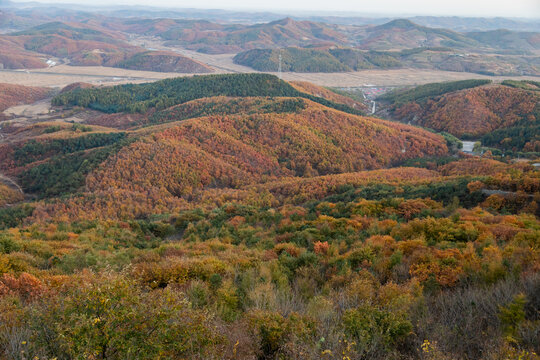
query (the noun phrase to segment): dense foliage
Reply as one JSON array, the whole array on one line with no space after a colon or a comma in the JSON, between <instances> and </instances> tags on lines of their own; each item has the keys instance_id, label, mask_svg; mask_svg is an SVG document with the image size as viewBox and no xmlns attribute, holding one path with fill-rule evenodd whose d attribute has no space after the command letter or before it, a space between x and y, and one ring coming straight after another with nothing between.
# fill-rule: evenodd
<instances>
[{"instance_id":1,"label":"dense foliage","mask_svg":"<svg viewBox=\"0 0 540 360\"><path fill-rule=\"evenodd\" d=\"M137 114L100 114L76 107L56 108L55 117L83 115L82 125L51 122L24 124L6 129L7 141L0 145L0 265L0 359L247 359L408 360L538 360L540 323L540 172L526 162L496 161L489 152L482 157L458 153L460 141L448 133L441 134L400 123L346 113L364 109L360 102L308 83L288 84L264 73L174 79L148 84L100 88L73 86L54 102L110 111L145 110ZM490 86L464 90L484 92L492 109L511 108L504 118L522 126L532 124L522 110L534 103L530 90Z\"/></svg>"},{"instance_id":2,"label":"dense foliage","mask_svg":"<svg viewBox=\"0 0 540 360\"><path fill-rule=\"evenodd\" d=\"M13 157L17 165L24 165L47 157L52 154L56 155L67 154L99 147L108 146L116 143L127 137L125 132L114 132L110 133L93 133L86 135L70 138L52 139L45 141L28 140L22 146L15 149Z\"/></svg>"},{"instance_id":3,"label":"dense foliage","mask_svg":"<svg viewBox=\"0 0 540 360\"><path fill-rule=\"evenodd\" d=\"M122 112L139 112L143 113L150 109L154 108L159 110L196 99L217 96L244 97L252 96L271 97L301 97L347 112L359 114L362 113L343 104L338 104L322 98L300 92L287 83L272 75L264 74L227 74L221 75L198 76L169 79L156 82L136 85L132 84L116 86L107 88L79 89L59 95L53 99L53 104L58 106L69 105L82 106L109 113Z\"/></svg>"},{"instance_id":4,"label":"dense foliage","mask_svg":"<svg viewBox=\"0 0 540 360\"><path fill-rule=\"evenodd\" d=\"M40 198L45 198L58 196L75 192L82 189L85 184L87 175L128 142L123 142L93 150L76 152L66 155L53 156L45 162L39 164L22 171L19 175L21 186L25 191L36 195Z\"/></svg>"},{"instance_id":5,"label":"dense foliage","mask_svg":"<svg viewBox=\"0 0 540 360\"><path fill-rule=\"evenodd\" d=\"M51 93L51 89L36 87L30 87L18 85L8 84L0 84L0 112L2 112L8 108L17 105L25 103L31 103L45 98Z\"/></svg>"},{"instance_id":6,"label":"dense foliage","mask_svg":"<svg viewBox=\"0 0 540 360\"><path fill-rule=\"evenodd\" d=\"M361 187L354 198L332 197L303 206L262 207L229 204L212 209L199 208L176 213L159 221L86 221L29 225L0 232L0 305L1 309L0 349L8 358L23 351L29 356L69 358L80 357L153 359L179 357L214 359L258 358L361 359L494 359L499 354L512 359L518 355L531 360L540 347L536 334L540 325L538 294L540 287L538 272L538 222L532 214L502 215L489 199L472 209L461 208L458 199L445 204L422 196L430 194L404 186L399 193L385 191L376 184L376 192ZM448 188L437 192L451 194Z\"/></svg>"},{"instance_id":7,"label":"dense foliage","mask_svg":"<svg viewBox=\"0 0 540 360\"><path fill-rule=\"evenodd\" d=\"M382 95L378 99L382 101L386 101L396 105L400 105L412 102L422 102L429 98L460 90L467 89L491 83L491 80L472 79L470 80L463 80L451 82L433 83L421 85L412 89L404 90L398 90Z\"/></svg>"},{"instance_id":8,"label":"dense foliage","mask_svg":"<svg viewBox=\"0 0 540 360\"><path fill-rule=\"evenodd\" d=\"M151 116L143 118L153 124L158 123L175 121L179 121L191 118L219 115L223 116L242 113L246 114L289 113L297 113L306 108L307 104L302 98L283 98L270 100L263 98L234 98L212 97L214 98L200 99L188 102L160 111L155 112Z\"/></svg>"},{"instance_id":9,"label":"dense foliage","mask_svg":"<svg viewBox=\"0 0 540 360\"><path fill-rule=\"evenodd\" d=\"M355 71L363 69L382 68L382 69L400 67L399 54L379 51L361 51L348 48L339 48L326 50L303 48L285 48L280 50L272 49L254 49L239 53L234 58L234 62L238 64L248 66L259 71L277 71L279 64L279 57L281 54L282 62L282 70L293 72L338 72Z\"/></svg>"},{"instance_id":10,"label":"dense foliage","mask_svg":"<svg viewBox=\"0 0 540 360\"><path fill-rule=\"evenodd\" d=\"M342 63L328 52L313 49L295 48L288 48L279 50L267 49L255 49L240 53L235 56L233 60L237 64L248 66L259 71L270 71L277 72L279 65L279 56L281 55L281 61L282 71L293 72L339 72L350 71L350 68Z\"/></svg>"},{"instance_id":11,"label":"dense foliage","mask_svg":"<svg viewBox=\"0 0 540 360\"><path fill-rule=\"evenodd\" d=\"M137 70L157 71L162 72L195 73L209 73L213 72L212 68L202 63L196 61L187 57L180 56L172 52L145 51L137 53L131 57L114 65L116 67Z\"/></svg>"},{"instance_id":12,"label":"dense foliage","mask_svg":"<svg viewBox=\"0 0 540 360\"><path fill-rule=\"evenodd\" d=\"M500 85L481 86L455 91L457 84L451 83L453 85L446 89L444 94L440 95L438 91L431 92L427 90L431 85L426 85L422 89L417 88L399 95L399 93L387 95L383 95L383 99L389 99L396 101L390 105L393 116L402 121L409 121L422 126L450 133L455 136L469 138L477 138L499 129L511 128L515 126L533 130L527 137L524 144L510 144L506 146L501 143L502 148L524 148L526 142L535 141L534 127L537 121L539 110L539 96L537 92ZM494 136L494 140L487 140L493 145L496 140L504 142L504 138L500 137L507 131L505 130ZM518 128L515 131L508 129L508 135L519 133ZM435 84L435 88L439 88L439 84Z\"/></svg>"}]
</instances>

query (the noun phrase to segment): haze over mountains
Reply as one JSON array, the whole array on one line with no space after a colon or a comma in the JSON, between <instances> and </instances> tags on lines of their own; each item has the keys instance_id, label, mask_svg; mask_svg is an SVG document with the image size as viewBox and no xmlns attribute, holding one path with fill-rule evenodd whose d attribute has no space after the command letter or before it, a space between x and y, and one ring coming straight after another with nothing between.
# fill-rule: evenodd
<instances>
[{"instance_id":1,"label":"haze over mountains","mask_svg":"<svg viewBox=\"0 0 540 360\"><path fill-rule=\"evenodd\" d=\"M236 63L261 71L277 71L277 53L260 49L285 49L285 71L300 72L337 72L376 68L402 68L407 67L472 72L494 75L539 75L540 33L502 29L470 32L459 32L438 27L423 26L406 19L393 20L377 25L349 25L295 20L289 17L267 22L248 24L200 19L174 19L174 13L165 17L155 17L153 11L138 14L106 16L91 8L81 11L75 7L63 9L37 7L16 3L9 3L0 11L0 26L6 34L0 36L2 67L10 69L47 67L53 63L68 63L72 65L110 66L138 70L187 73L212 73L211 67L179 54L175 47L211 54L232 54L253 50L234 59ZM150 44L147 50L131 43L134 36L158 39L166 49L156 53ZM531 25L534 30L535 21L519 23ZM302 61L303 66L294 65ZM491 54L487 58L481 54Z\"/></svg>"}]
</instances>

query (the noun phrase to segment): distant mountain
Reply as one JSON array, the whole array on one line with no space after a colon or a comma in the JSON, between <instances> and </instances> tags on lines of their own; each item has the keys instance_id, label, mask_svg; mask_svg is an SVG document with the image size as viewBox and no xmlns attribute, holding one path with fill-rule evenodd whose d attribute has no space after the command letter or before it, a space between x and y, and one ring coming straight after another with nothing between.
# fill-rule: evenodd
<instances>
[{"instance_id":1,"label":"distant mountain","mask_svg":"<svg viewBox=\"0 0 540 360\"><path fill-rule=\"evenodd\" d=\"M164 72L191 73L209 73L214 72L212 68L200 62L184 57L172 52L162 51L148 51L137 53L128 59L119 63L115 64L115 67L137 70L142 70Z\"/></svg>"},{"instance_id":2,"label":"distant mountain","mask_svg":"<svg viewBox=\"0 0 540 360\"><path fill-rule=\"evenodd\" d=\"M277 71L279 64L279 56L281 53L282 61L282 70L293 72L340 72L355 71L363 69L382 68L396 68L402 65L395 54L379 52L363 51L346 48L316 49L296 48L285 48L280 50L266 49L258 49L250 50L237 54L234 58L234 62L241 65L248 66L259 71L269 71L273 72Z\"/></svg>"},{"instance_id":3,"label":"distant mountain","mask_svg":"<svg viewBox=\"0 0 540 360\"><path fill-rule=\"evenodd\" d=\"M385 51L359 50L351 48L332 48L313 49L300 48L268 49L254 49L239 53L233 59L235 63L250 67L256 70L275 72L279 66L279 54L282 54L282 70L294 72L338 72L357 71L367 69L411 68L444 70L448 71L477 73L487 75L540 75L540 57L527 57L496 55L488 56L457 51L447 47L421 47L396 51Z\"/></svg>"},{"instance_id":4,"label":"distant mountain","mask_svg":"<svg viewBox=\"0 0 540 360\"><path fill-rule=\"evenodd\" d=\"M499 17L492 18L472 17L463 17L453 16L449 17L439 16L417 16L409 18L411 21L426 26L438 28L445 28L461 32L482 31L486 31L502 29L506 29L515 31L540 32L540 21L537 19L514 19Z\"/></svg>"},{"instance_id":5,"label":"distant mountain","mask_svg":"<svg viewBox=\"0 0 540 360\"><path fill-rule=\"evenodd\" d=\"M372 27L368 27L355 34L355 38L360 48L365 49L379 50L402 49L422 47L441 47L464 48L470 47L478 45L476 41L465 36L465 35L446 29L431 28L419 25L407 19L397 19L384 24Z\"/></svg>"},{"instance_id":6,"label":"distant mountain","mask_svg":"<svg viewBox=\"0 0 540 360\"><path fill-rule=\"evenodd\" d=\"M472 32L466 33L467 36L485 45L498 49L505 49L527 51L540 49L540 33L536 32L518 32L507 30L492 30L494 31Z\"/></svg>"},{"instance_id":7,"label":"distant mountain","mask_svg":"<svg viewBox=\"0 0 540 360\"><path fill-rule=\"evenodd\" d=\"M282 60L282 70L288 72L336 72L353 71L350 67L342 63L328 52L319 50L299 48L286 48L281 50L265 49L255 49L237 54L234 58L234 63L247 66L259 71L277 71L279 66L279 57L281 54Z\"/></svg>"},{"instance_id":8,"label":"distant mountain","mask_svg":"<svg viewBox=\"0 0 540 360\"><path fill-rule=\"evenodd\" d=\"M0 69L11 69L34 68L42 68L47 67L47 65L43 58L45 56L38 53L24 49L24 47L14 39L0 35Z\"/></svg>"},{"instance_id":9,"label":"distant mountain","mask_svg":"<svg viewBox=\"0 0 540 360\"><path fill-rule=\"evenodd\" d=\"M4 68L35 68L47 66L42 58L53 57L62 59L73 65L88 66L103 66L120 67L138 70L191 73L206 73L214 71L209 67L196 61L172 52L151 52L136 46L129 45L126 41L126 36L118 31L107 29L95 24L52 22L0 37L0 47L5 50L0 55L0 62Z\"/></svg>"},{"instance_id":10,"label":"distant mountain","mask_svg":"<svg viewBox=\"0 0 540 360\"><path fill-rule=\"evenodd\" d=\"M289 18L264 24L253 25L245 28L229 32L223 37L214 39L211 33L206 37L202 37L187 46L204 52L236 52L240 50L259 48L271 48L295 46L318 46L342 44L346 44L348 41L345 35L334 30L326 25L307 21L296 21Z\"/></svg>"},{"instance_id":11,"label":"distant mountain","mask_svg":"<svg viewBox=\"0 0 540 360\"><path fill-rule=\"evenodd\" d=\"M172 44L180 45L190 49L208 53L234 53L244 50L259 48L272 48L292 46L310 46L341 45L349 43L346 35L333 29L328 25L305 21L296 21L290 18L286 18L274 22L251 25L225 25L212 23L207 21L196 20L148 19L131 19L120 21L120 25L111 25L118 29L143 35L149 35L158 36Z\"/></svg>"},{"instance_id":12,"label":"distant mountain","mask_svg":"<svg viewBox=\"0 0 540 360\"><path fill-rule=\"evenodd\" d=\"M414 16L405 18L420 25L435 28L444 28L459 32L485 31L502 29L506 29L515 31L540 32L540 21L537 19L514 19L498 17L494 18L470 17L446 16ZM331 24L356 26L379 25L394 20L392 17L377 17L355 16L320 15L314 16L301 17L297 16L292 18L300 20L307 20Z\"/></svg>"}]
</instances>

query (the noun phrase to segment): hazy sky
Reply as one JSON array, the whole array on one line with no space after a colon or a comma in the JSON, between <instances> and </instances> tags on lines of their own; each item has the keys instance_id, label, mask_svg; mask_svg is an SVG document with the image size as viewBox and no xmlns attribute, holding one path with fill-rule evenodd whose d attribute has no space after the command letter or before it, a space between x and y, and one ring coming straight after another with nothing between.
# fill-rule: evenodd
<instances>
[{"instance_id":1,"label":"hazy sky","mask_svg":"<svg viewBox=\"0 0 540 360\"><path fill-rule=\"evenodd\" d=\"M495 16L540 18L540 0L368 0L268 0L264 1L250 0L154 0L117 0L113 1L107 0L38 0L49 3L79 3L89 5L128 5L132 4L143 5L192 8L237 9L255 10L332 11L338 11L371 14L442 15L477 16L490 17Z\"/></svg>"}]
</instances>

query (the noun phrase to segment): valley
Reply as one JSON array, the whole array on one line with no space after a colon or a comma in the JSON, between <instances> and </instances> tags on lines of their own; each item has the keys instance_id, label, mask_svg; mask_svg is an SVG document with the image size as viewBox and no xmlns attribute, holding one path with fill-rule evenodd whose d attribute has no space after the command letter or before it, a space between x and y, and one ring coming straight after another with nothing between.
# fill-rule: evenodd
<instances>
[{"instance_id":1,"label":"valley","mask_svg":"<svg viewBox=\"0 0 540 360\"><path fill-rule=\"evenodd\" d=\"M282 78L289 81L307 81L321 86L338 87L361 87L367 85L390 86L409 86L442 81L453 81L473 78L488 79L499 82L509 79L523 79L534 80L538 77L526 76L490 76L459 72L431 70L405 69L395 69L393 70L366 70L348 73L282 73ZM40 86L61 88L75 82L89 82L95 84L112 85L126 83L138 83L182 76L187 76L181 74L105 68L101 67L77 67L66 65L60 65L50 69L21 71L17 70L0 70L0 82L31 86ZM227 61L223 60L224 56L219 56L217 60L208 59L205 55L208 65L222 68L213 73L234 73L239 71L234 67L228 68Z\"/></svg>"}]
</instances>

